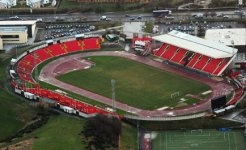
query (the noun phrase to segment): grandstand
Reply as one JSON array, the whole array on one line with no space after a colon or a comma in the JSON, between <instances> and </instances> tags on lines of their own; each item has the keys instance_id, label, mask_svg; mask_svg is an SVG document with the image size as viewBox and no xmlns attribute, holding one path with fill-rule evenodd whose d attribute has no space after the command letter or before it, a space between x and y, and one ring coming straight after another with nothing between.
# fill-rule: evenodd
<instances>
[{"instance_id":1,"label":"grandstand","mask_svg":"<svg viewBox=\"0 0 246 150\"><path fill-rule=\"evenodd\" d=\"M163 43L160 48L153 51L154 56L155 56L166 61L174 63L200 72L214 76L221 76L223 72L228 66L236 56L237 52L237 49L226 46L220 43L210 41L203 39L187 34L177 31L173 30L167 34L153 37L154 40L158 41Z\"/></svg>"},{"instance_id":2,"label":"grandstand","mask_svg":"<svg viewBox=\"0 0 246 150\"><path fill-rule=\"evenodd\" d=\"M35 67L39 64L49 59L71 53L81 51L95 50L99 50L101 46L101 38L97 36L86 36L88 37L66 39L57 41L49 40L44 44L27 51L14 60L11 60L11 64L15 70L11 70L10 73L13 80L11 84L14 89L15 93L22 95L28 99L37 101L40 98L47 98L55 102L63 111L71 114L75 114L83 116L83 113L89 114L100 113L104 114L109 112L97 107L74 99L65 95L61 95L61 94L54 91L49 90L41 88L32 77L32 73ZM13 76L14 73L18 76Z\"/></svg>"},{"instance_id":3,"label":"grandstand","mask_svg":"<svg viewBox=\"0 0 246 150\"><path fill-rule=\"evenodd\" d=\"M32 78L32 72L35 67L42 62L43 62L54 57L56 57L70 53L80 51L91 50L100 49L100 38L96 37L90 37L78 40L74 39L66 41L55 43L51 41L47 41L45 45L38 47L40 49L35 49L31 51L26 52L24 55L17 63L16 69L17 73L22 80L29 82L35 83L35 82Z\"/></svg>"}]
</instances>

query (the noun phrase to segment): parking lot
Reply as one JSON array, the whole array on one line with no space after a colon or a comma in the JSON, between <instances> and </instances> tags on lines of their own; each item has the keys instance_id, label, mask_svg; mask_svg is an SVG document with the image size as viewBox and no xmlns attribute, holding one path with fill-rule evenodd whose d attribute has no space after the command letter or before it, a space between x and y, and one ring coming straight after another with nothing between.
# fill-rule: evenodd
<instances>
[{"instance_id":1,"label":"parking lot","mask_svg":"<svg viewBox=\"0 0 246 150\"><path fill-rule=\"evenodd\" d=\"M164 34L174 30L180 31L185 33L202 37L203 36L204 36L207 29L213 29L234 28L244 28L245 26L244 24L240 24L236 22L223 21L217 22L207 22L201 19L202 20L193 20L188 23L183 23L182 21L178 22L176 20L174 24L172 20L165 20L167 21L160 23L155 24L158 25L158 30L157 34ZM97 27L89 23L81 22L61 22L56 23L52 22L53 23L46 23L39 31L39 32L36 37L36 41L40 41L53 39L71 36L78 34L88 33L92 31L95 31ZM131 20L132 16L130 16L126 15L125 17L129 22L134 21L144 21L144 19L138 16L135 16L135 20Z\"/></svg>"},{"instance_id":2,"label":"parking lot","mask_svg":"<svg viewBox=\"0 0 246 150\"><path fill-rule=\"evenodd\" d=\"M58 38L75 35L77 34L81 34L96 30L95 29L95 26L92 25L87 23L59 23L55 24L53 23L51 24L46 24L44 29L41 29L41 32L42 36L38 38L40 38L42 40L48 40Z\"/></svg>"}]
</instances>

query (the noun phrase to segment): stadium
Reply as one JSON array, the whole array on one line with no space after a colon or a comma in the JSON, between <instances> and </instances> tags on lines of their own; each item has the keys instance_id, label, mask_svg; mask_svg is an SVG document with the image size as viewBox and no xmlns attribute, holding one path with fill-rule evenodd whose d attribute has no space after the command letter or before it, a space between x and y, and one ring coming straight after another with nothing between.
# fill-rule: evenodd
<instances>
[{"instance_id":1,"label":"stadium","mask_svg":"<svg viewBox=\"0 0 246 150\"><path fill-rule=\"evenodd\" d=\"M152 46L137 48L140 40L135 39L132 47L138 51L144 50L143 55L151 53L151 57L147 57L124 51L100 51L101 47L101 36L89 35L76 36L71 39L64 39L56 41L48 41L44 44L29 50L24 53L17 58L11 60L12 68L9 73L13 78L12 84L16 92L30 99L39 100L43 98L51 99L66 111L74 113L84 113L88 114L99 113L110 113L105 108L94 107L94 106L64 95L58 92L42 88L38 83L34 76L36 66L49 59L53 58L57 58L55 65L48 67L40 72L40 80L58 87L67 91L73 91L78 94L105 104L109 107L120 109L129 112L126 116L145 118L155 117L166 118L170 117L174 119L181 116L188 115L195 117L199 114L204 116L204 112L211 112L211 100L221 96L232 94L231 99L225 104L214 109L228 106L236 104L244 94L242 85L240 83L232 84L235 78L231 79L223 80L223 76L232 69L231 65L237 53L237 49L225 46L221 44L208 41L183 33L177 31L173 31L167 34L156 36L151 38L143 39L149 43L152 40L158 41L161 46L157 49L149 50L159 44L152 44ZM109 90L100 92L92 89L78 91L80 89L77 84L69 89L68 86L73 86L56 79L57 74L65 74L74 70L88 69L98 65L90 59L96 56L112 56L124 58L149 66L160 69L172 74L167 74L166 77L173 81L179 78L189 78L189 80L181 81L176 83L164 81L169 85L174 84L178 85L170 88L165 89L166 84L161 84L162 81L158 81L151 85L154 81L146 82L147 85L138 85L134 82L135 86L145 86L150 85L159 91L155 84L166 90L161 92L150 90L150 93L160 94L160 96L153 96L147 97L148 93L140 88L143 93L139 92L138 97L118 97L123 100L118 100L111 96L117 92L117 96L120 91L111 91L112 84L107 85ZM131 81L120 89L125 93L120 95L126 95L126 92L131 95L131 90L137 92L135 87L130 86L130 82L139 79L138 83L147 78L151 78L147 75L154 70L147 72L139 72L146 78L125 78ZM190 99L185 95L190 95L196 100L177 107L177 104L166 104L168 100L173 99L176 103L180 103L186 99ZM141 102L148 103L150 98L157 106L151 106L151 105L139 107ZM184 84L195 86L190 89L186 89L187 86L179 87ZM131 103L132 99L139 100L137 104ZM161 74L160 76L165 76L163 72L157 72L153 74ZM140 76L136 72L132 75L126 72L130 76ZM88 81L88 84L97 85L93 81ZM161 80L165 79L156 75L156 79ZM122 61L115 65L123 64L126 60ZM118 80L124 77L114 76ZM110 83L111 78L101 80L106 80ZM95 81L99 84L106 84L99 81ZM74 55L66 56L66 55L74 52ZM147 100L139 98L145 96ZM178 75L172 79L173 74ZM130 87L134 89L125 90ZM158 101L165 101L159 104ZM89 89L85 85L84 89ZM200 95L195 95L195 93L200 93ZM131 72L136 71L134 68ZM138 68L142 66L135 66ZM152 89L152 87L147 88Z\"/></svg>"},{"instance_id":2,"label":"stadium","mask_svg":"<svg viewBox=\"0 0 246 150\"><path fill-rule=\"evenodd\" d=\"M209 115L222 115L234 109L236 105L244 96L243 85L237 80L238 72L232 72L233 60L236 57L237 49L225 46L219 43L211 42L183 33L176 31L172 31L167 34L148 38L135 38L132 47L138 52L118 51L102 51L103 39L98 35L81 35L66 39L62 39L55 41L51 40L44 43L25 52L16 58L11 60L11 69L8 71L12 79L11 84L15 92L30 100L50 105L62 110L67 113L85 117L89 117L95 114L109 114L116 115L118 111L123 111L117 115L121 118L150 121L157 120L162 121L181 120L197 118ZM43 81L54 87L48 89L41 84ZM38 65L43 66L39 73Z\"/></svg>"}]
</instances>

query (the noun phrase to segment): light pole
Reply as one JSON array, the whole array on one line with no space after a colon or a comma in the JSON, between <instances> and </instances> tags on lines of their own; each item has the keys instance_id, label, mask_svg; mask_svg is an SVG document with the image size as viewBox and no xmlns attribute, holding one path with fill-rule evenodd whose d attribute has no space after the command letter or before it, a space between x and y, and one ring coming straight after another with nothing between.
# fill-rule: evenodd
<instances>
[{"instance_id":1,"label":"light pole","mask_svg":"<svg viewBox=\"0 0 246 150\"><path fill-rule=\"evenodd\" d=\"M17 47L17 45L15 45L15 47L16 59L18 58Z\"/></svg>"},{"instance_id":2,"label":"light pole","mask_svg":"<svg viewBox=\"0 0 246 150\"><path fill-rule=\"evenodd\" d=\"M112 108L114 112L116 111L115 104L115 80L113 79L111 79L112 93Z\"/></svg>"},{"instance_id":3,"label":"light pole","mask_svg":"<svg viewBox=\"0 0 246 150\"><path fill-rule=\"evenodd\" d=\"M231 42L233 49L233 56L234 54L234 43L235 45L234 40L231 40Z\"/></svg>"}]
</instances>

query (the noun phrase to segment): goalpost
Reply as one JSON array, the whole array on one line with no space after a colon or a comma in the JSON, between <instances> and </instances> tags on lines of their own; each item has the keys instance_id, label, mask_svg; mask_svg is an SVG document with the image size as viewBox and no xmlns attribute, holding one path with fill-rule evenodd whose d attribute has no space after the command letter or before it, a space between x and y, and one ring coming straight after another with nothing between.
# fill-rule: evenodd
<instances>
[{"instance_id":1,"label":"goalpost","mask_svg":"<svg viewBox=\"0 0 246 150\"><path fill-rule=\"evenodd\" d=\"M177 92L175 92L170 95L171 99L173 99L177 97L179 97L180 94L178 90Z\"/></svg>"},{"instance_id":2,"label":"goalpost","mask_svg":"<svg viewBox=\"0 0 246 150\"><path fill-rule=\"evenodd\" d=\"M191 130L191 134L203 134L203 129L194 129L196 130Z\"/></svg>"}]
</instances>

